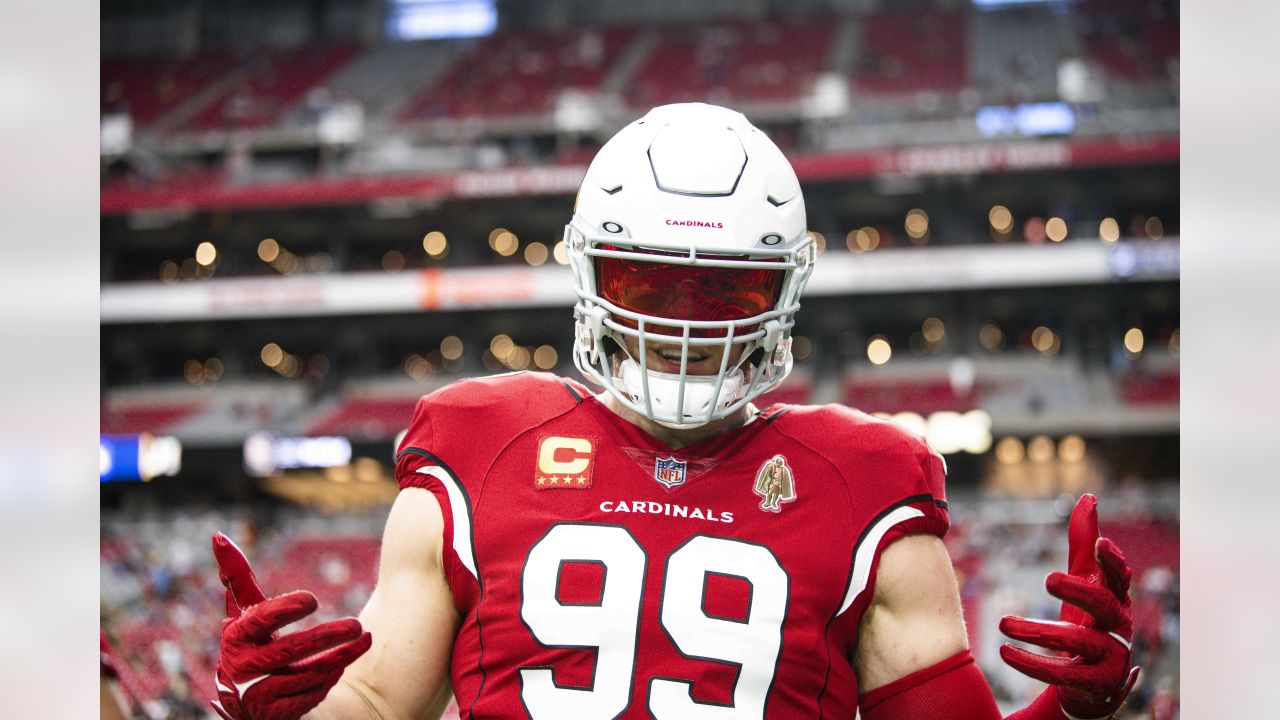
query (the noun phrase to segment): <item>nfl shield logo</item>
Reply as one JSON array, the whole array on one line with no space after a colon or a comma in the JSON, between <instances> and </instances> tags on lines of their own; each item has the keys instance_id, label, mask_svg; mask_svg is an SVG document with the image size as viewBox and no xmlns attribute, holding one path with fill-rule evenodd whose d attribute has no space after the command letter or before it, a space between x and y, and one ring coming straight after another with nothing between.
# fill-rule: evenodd
<instances>
[{"instance_id":1,"label":"nfl shield logo","mask_svg":"<svg viewBox=\"0 0 1280 720\"><path fill-rule=\"evenodd\" d=\"M657 458L655 463L654 478L657 482L669 489L684 483L686 479L687 462L678 460L673 456L666 458Z\"/></svg>"}]
</instances>

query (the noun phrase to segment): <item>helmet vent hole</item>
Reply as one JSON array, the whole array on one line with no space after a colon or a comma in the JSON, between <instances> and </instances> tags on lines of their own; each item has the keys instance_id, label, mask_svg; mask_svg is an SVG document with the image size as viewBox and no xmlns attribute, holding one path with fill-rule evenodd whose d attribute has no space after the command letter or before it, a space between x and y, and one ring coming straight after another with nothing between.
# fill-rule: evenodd
<instances>
[{"instance_id":1,"label":"helmet vent hole","mask_svg":"<svg viewBox=\"0 0 1280 720\"><path fill-rule=\"evenodd\" d=\"M600 187L603 191L610 195L614 195L621 191L624 186L620 184L610 189L611 188Z\"/></svg>"},{"instance_id":2,"label":"helmet vent hole","mask_svg":"<svg viewBox=\"0 0 1280 720\"><path fill-rule=\"evenodd\" d=\"M791 200L780 200L770 195L766 198L769 203L775 207L780 207Z\"/></svg>"}]
</instances>

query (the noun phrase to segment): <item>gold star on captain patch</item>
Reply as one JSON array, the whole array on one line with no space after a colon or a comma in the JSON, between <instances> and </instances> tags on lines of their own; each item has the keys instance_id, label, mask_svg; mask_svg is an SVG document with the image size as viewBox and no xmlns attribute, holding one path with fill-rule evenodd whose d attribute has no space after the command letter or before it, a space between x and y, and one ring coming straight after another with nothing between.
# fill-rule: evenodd
<instances>
[{"instance_id":1,"label":"gold star on captain patch","mask_svg":"<svg viewBox=\"0 0 1280 720\"><path fill-rule=\"evenodd\" d=\"M585 485L586 483L586 478L583 476L578 476L576 479L577 484L580 485Z\"/></svg>"},{"instance_id":2,"label":"gold star on captain patch","mask_svg":"<svg viewBox=\"0 0 1280 720\"><path fill-rule=\"evenodd\" d=\"M537 484L540 485L545 485L546 481L546 477L538 477L537 480Z\"/></svg>"},{"instance_id":3,"label":"gold star on captain patch","mask_svg":"<svg viewBox=\"0 0 1280 720\"><path fill-rule=\"evenodd\" d=\"M556 485L558 481L557 477L553 476L549 479L552 485Z\"/></svg>"}]
</instances>

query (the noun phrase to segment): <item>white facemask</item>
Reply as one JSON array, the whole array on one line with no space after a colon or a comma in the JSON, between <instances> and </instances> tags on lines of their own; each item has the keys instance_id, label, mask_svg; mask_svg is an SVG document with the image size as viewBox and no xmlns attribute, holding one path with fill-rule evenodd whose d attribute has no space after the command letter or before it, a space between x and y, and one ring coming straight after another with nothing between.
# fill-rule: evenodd
<instances>
[{"instance_id":1,"label":"white facemask","mask_svg":"<svg viewBox=\"0 0 1280 720\"><path fill-rule=\"evenodd\" d=\"M717 376L685 375L682 384L680 375L648 370L648 390L653 412L647 414L651 417L679 418L682 422L655 420L658 424L677 429L705 424L708 415L722 410L742 397L745 378L742 368L732 368L725 376L717 396L716 391ZM643 411L646 407L644 371L631 357L619 362L619 387ZM680 402L680 392L683 383L683 403Z\"/></svg>"}]
</instances>

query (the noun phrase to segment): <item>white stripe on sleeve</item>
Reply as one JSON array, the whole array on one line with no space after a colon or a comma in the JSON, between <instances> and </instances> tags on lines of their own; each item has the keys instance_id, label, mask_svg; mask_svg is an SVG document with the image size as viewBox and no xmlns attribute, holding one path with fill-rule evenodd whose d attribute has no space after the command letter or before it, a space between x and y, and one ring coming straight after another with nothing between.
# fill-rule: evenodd
<instances>
[{"instance_id":1,"label":"white stripe on sleeve","mask_svg":"<svg viewBox=\"0 0 1280 720\"><path fill-rule=\"evenodd\" d=\"M449 497L453 529L452 547L462 563L473 576L478 579L473 550L472 528L469 505L463 490L449 473L439 466L431 465L419 468L416 472L436 478L443 484Z\"/></svg>"},{"instance_id":2,"label":"white stripe on sleeve","mask_svg":"<svg viewBox=\"0 0 1280 720\"><path fill-rule=\"evenodd\" d=\"M853 562L853 570L845 596L837 615L843 614L866 589L876 551L885 534L894 526L906 520L924 516L922 510L904 504L890 512L882 518L872 527L856 550Z\"/></svg>"}]
</instances>

